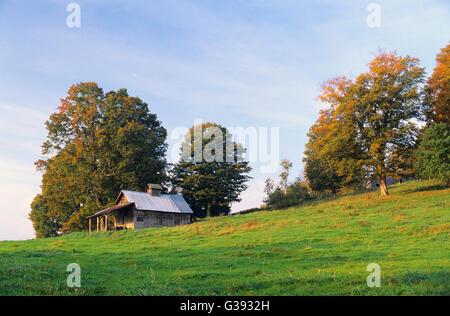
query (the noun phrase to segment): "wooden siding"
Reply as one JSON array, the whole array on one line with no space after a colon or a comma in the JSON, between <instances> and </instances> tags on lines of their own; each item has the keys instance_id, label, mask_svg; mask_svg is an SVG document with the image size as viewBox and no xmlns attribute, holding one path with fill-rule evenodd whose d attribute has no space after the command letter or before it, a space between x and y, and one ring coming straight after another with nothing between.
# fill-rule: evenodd
<instances>
[{"instance_id":1,"label":"wooden siding","mask_svg":"<svg viewBox=\"0 0 450 316\"><path fill-rule=\"evenodd\" d=\"M118 203L117 204L117 205L121 205L128 204L129 203L125 196L126 195L122 195Z\"/></svg>"},{"instance_id":2,"label":"wooden siding","mask_svg":"<svg viewBox=\"0 0 450 316\"><path fill-rule=\"evenodd\" d=\"M116 219L116 223L117 227L121 227L127 229L135 229L134 212L134 208L130 208L124 211L117 211L115 215Z\"/></svg>"},{"instance_id":3,"label":"wooden siding","mask_svg":"<svg viewBox=\"0 0 450 316\"><path fill-rule=\"evenodd\" d=\"M171 213L148 211L143 211L135 210L134 215L134 223L135 229L153 228L162 227L171 227L183 225L186 225L190 223L190 214Z\"/></svg>"}]
</instances>

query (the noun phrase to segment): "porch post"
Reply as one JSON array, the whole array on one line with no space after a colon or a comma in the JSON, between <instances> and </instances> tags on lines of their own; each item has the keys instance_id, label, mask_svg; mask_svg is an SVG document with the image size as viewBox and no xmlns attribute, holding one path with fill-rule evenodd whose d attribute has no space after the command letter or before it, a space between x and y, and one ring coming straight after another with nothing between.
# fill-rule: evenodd
<instances>
[{"instance_id":1,"label":"porch post","mask_svg":"<svg viewBox=\"0 0 450 316\"><path fill-rule=\"evenodd\" d=\"M105 232L108 231L108 215L105 215Z\"/></svg>"},{"instance_id":2,"label":"porch post","mask_svg":"<svg viewBox=\"0 0 450 316\"><path fill-rule=\"evenodd\" d=\"M97 232L99 232L99 217L96 217L97 221Z\"/></svg>"},{"instance_id":3,"label":"porch post","mask_svg":"<svg viewBox=\"0 0 450 316\"><path fill-rule=\"evenodd\" d=\"M90 235L92 231L91 226L92 228L92 218L89 218L89 231Z\"/></svg>"}]
</instances>

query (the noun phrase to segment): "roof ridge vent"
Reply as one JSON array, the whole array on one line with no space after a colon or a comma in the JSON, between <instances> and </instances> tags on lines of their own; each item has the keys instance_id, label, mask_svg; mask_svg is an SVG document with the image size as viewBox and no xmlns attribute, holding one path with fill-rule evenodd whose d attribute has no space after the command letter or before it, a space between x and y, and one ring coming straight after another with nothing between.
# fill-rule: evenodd
<instances>
[{"instance_id":1,"label":"roof ridge vent","mask_svg":"<svg viewBox=\"0 0 450 316\"><path fill-rule=\"evenodd\" d=\"M152 196L160 197L162 192L163 188L161 185L157 184L148 184L146 190L147 194L151 195Z\"/></svg>"}]
</instances>

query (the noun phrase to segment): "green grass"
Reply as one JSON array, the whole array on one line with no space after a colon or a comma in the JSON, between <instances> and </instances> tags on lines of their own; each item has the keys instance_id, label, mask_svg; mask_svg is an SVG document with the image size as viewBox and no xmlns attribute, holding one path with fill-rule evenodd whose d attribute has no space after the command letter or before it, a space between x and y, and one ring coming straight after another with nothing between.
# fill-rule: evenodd
<instances>
[{"instance_id":1,"label":"green grass","mask_svg":"<svg viewBox=\"0 0 450 316\"><path fill-rule=\"evenodd\" d=\"M78 233L58 238L20 242L0 242L0 295L450 295L450 258L449 245L450 217L450 190L425 182L412 182L391 187L391 196L384 199L379 197L377 192L350 194L333 199L313 202L287 210L211 219L183 227L102 233ZM66 266L71 263L79 263L82 269L82 286L79 290L66 287ZM373 289L366 285L367 267L371 263L379 263L382 269L382 287Z\"/></svg>"}]
</instances>

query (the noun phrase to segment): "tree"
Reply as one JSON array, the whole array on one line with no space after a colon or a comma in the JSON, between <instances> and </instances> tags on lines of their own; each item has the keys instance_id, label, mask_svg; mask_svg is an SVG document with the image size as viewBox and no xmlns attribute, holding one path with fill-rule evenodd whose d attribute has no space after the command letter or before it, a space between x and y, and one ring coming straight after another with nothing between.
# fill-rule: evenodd
<instances>
[{"instance_id":1,"label":"tree","mask_svg":"<svg viewBox=\"0 0 450 316\"><path fill-rule=\"evenodd\" d=\"M447 186L450 186L450 126L444 122L439 124L434 124L425 130L423 135L420 141L418 150L416 152L416 160L415 167L418 175L423 179L437 179L446 182Z\"/></svg>"},{"instance_id":2,"label":"tree","mask_svg":"<svg viewBox=\"0 0 450 316\"><path fill-rule=\"evenodd\" d=\"M311 190L321 192L329 190L334 196L340 188L343 187L342 182L342 177L340 176L330 168L330 164L328 162L312 157L308 157L306 161L305 171Z\"/></svg>"},{"instance_id":3,"label":"tree","mask_svg":"<svg viewBox=\"0 0 450 316\"><path fill-rule=\"evenodd\" d=\"M281 180L283 184L284 189L284 193L285 195L287 194L288 186L288 181L289 175L293 165L289 160L285 159L281 162L281 166L283 170L280 175Z\"/></svg>"},{"instance_id":4,"label":"tree","mask_svg":"<svg viewBox=\"0 0 450 316\"><path fill-rule=\"evenodd\" d=\"M306 146L304 162L305 162L305 174L310 186L311 190L320 192L327 191L331 191L334 195L340 189L346 186L353 186L361 183L363 175L361 163L355 163L356 160L362 160L364 154L354 141L355 136L355 132L350 129L347 133L341 133L339 120L335 109L321 110L320 116L316 123L312 126L308 134L309 140ZM345 80L339 83L345 85Z\"/></svg>"},{"instance_id":5,"label":"tree","mask_svg":"<svg viewBox=\"0 0 450 316\"><path fill-rule=\"evenodd\" d=\"M310 198L308 188L303 181L299 180L289 185L288 179L292 165L291 161L284 159L281 163L283 170L280 175L279 185L276 185L272 179L266 179L264 192L265 192L267 197L264 201L269 208L276 209L276 208L280 209L302 204L306 200Z\"/></svg>"},{"instance_id":6,"label":"tree","mask_svg":"<svg viewBox=\"0 0 450 316\"><path fill-rule=\"evenodd\" d=\"M230 203L240 201L239 194L247 188L246 182L250 179L248 173L252 170L247 162L243 160L244 150L240 144L234 142L227 129L218 124L208 123L192 127L186 136L182 146L180 162L173 168L173 184L181 189L184 197L194 211L194 215L198 217L207 217L216 216L222 213L230 213Z\"/></svg>"},{"instance_id":7,"label":"tree","mask_svg":"<svg viewBox=\"0 0 450 316\"><path fill-rule=\"evenodd\" d=\"M271 179L269 178L265 180L265 186L264 191L268 197L271 193L273 193L276 187L276 185L274 181Z\"/></svg>"},{"instance_id":8,"label":"tree","mask_svg":"<svg viewBox=\"0 0 450 316\"><path fill-rule=\"evenodd\" d=\"M449 44L441 50L437 57L437 65L432 75L429 79L425 88L425 96L424 100L425 108L428 124L437 123L445 123L450 124L450 44Z\"/></svg>"},{"instance_id":9,"label":"tree","mask_svg":"<svg viewBox=\"0 0 450 316\"><path fill-rule=\"evenodd\" d=\"M294 183L289 185L288 186L286 191L279 186L273 186L269 184L266 188L265 193L266 191L267 196L264 202L265 202L268 207L274 209L279 209L286 208L299 205L310 198L309 192L307 187L303 183L299 182ZM266 182L266 184L272 182L269 178Z\"/></svg>"},{"instance_id":10,"label":"tree","mask_svg":"<svg viewBox=\"0 0 450 316\"><path fill-rule=\"evenodd\" d=\"M341 152L346 152L343 160L331 159L339 175L343 174L342 170L347 166L355 166L363 171L366 178L379 179L381 196L389 195L386 183L387 176L400 176L410 173L411 166L407 164L418 135L418 129L413 119L422 120L421 92L420 87L424 77L424 69L418 65L420 60L408 56L404 57L399 56L395 53L382 53L369 64L369 71L360 75L354 82L345 78L333 79L324 84L322 88L321 100L330 104L332 109L331 134L340 135L329 139L333 141L327 146L332 148L341 143L347 146L339 146ZM335 149L328 152L339 153ZM356 151L349 155L349 151Z\"/></svg>"},{"instance_id":11,"label":"tree","mask_svg":"<svg viewBox=\"0 0 450 316\"><path fill-rule=\"evenodd\" d=\"M36 233L36 238L40 239L55 236L57 235L60 227L57 222L51 219L48 215L49 210L44 201L41 194L38 194L34 199L31 205L33 212L30 213L29 218L33 223L33 226Z\"/></svg>"},{"instance_id":12,"label":"tree","mask_svg":"<svg viewBox=\"0 0 450 316\"><path fill-rule=\"evenodd\" d=\"M57 112L51 115L46 124L48 136L42 147L43 154L49 158L36 162L37 168L43 172L41 202L33 204L30 216L34 224L36 219L44 216L58 227L58 233L65 233L87 229L86 217L114 203L120 189L141 190L149 183L161 183L166 180L165 171L166 167L165 154L167 146L165 142L167 133L155 115L149 112L148 105L138 98L129 96L125 89L114 91L104 94L102 89L95 83L80 83L71 87L66 98L62 99ZM35 224L37 236L46 235L42 227Z\"/></svg>"}]
</instances>

